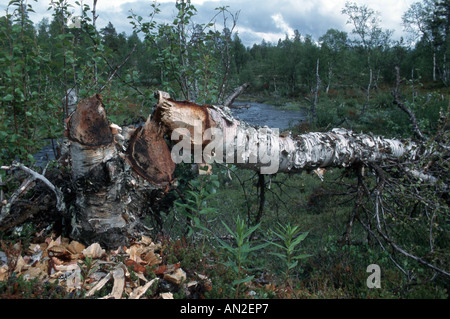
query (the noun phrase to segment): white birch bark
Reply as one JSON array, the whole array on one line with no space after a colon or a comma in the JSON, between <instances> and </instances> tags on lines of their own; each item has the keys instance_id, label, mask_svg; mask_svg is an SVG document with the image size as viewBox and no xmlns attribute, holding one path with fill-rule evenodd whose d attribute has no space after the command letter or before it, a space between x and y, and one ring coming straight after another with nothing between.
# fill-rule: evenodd
<instances>
[{"instance_id":1,"label":"white birch bark","mask_svg":"<svg viewBox=\"0 0 450 319\"><path fill-rule=\"evenodd\" d=\"M189 139L195 151L203 145L203 156L194 156L195 162L212 160L223 163L233 163L239 167L248 169L259 170L264 174L271 174L279 172L288 173L327 167L348 167L358 162L371 163L377 163L387 160L398 160L402 157L410 159L416 158L418 151L416 144L393 139L389 139L369 134L356 133L342 128L336 128L328 132L315 132L294 136L290 134L280 134L277 128L260 127L250 125L233 117L227 108L221 108L213 106L201 106L187 102L180 103L169 98L167 94L160 94L156 115L161 124L166 128L169 135L175 131L179 135L183 135ZM200 134L202 140L197 139Z\"/></svg>"}]
</instances>

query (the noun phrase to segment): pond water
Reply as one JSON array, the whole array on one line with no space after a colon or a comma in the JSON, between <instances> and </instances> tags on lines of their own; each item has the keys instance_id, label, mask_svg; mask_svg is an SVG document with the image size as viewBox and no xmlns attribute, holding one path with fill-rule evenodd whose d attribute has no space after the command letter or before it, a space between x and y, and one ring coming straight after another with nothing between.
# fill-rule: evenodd
<instances>
[{"instance_id":1,"label":"pond water","mask_svg":"<svg viewBox=\"0 0 450 319\"><path fill-rule=\"evenodd\" d=\"M283 110L272 105L253 102L235 102L233 105L240 106L248 104L250 108L235 109L231 109L233 116L250 124L265 126L265 125L271 128L279 128L281 131L286 129L303 121L306 121L306 114L300 110Z\"/></svg>"}]
</instances>

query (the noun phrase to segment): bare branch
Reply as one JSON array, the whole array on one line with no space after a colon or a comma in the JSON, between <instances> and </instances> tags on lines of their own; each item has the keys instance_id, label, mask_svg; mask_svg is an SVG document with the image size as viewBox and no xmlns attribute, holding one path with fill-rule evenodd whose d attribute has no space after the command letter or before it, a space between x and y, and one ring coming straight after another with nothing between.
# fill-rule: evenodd
<instances>
[{"instance_id":1,"label":"bare branch","mask_svg":"<svg viewBox=\"0 0 450 319\"><path fill-rule=\"evenodd\" d=\"M115 67L113 71L104 85L100 88L100 92L110 83L112 79L116 74L121 67L126 63L134 52L136 48L137 44L136 43L131 51L121 64Z\"/></svg>"},{"instance_id":2,"label":"bare branch","mask_svg":"<svg viewBox=\"0 0 450 319\"><path fill-rule=\"evenodd\" d=\"M396 73L396 86L394 92L394 104L398 105L400 109L407 113L409 117L415 134L419 139L423 141L426 140L420 128L417 123L417 121L415 115L404 103L400 101L399 93L400 77L400 70L398 66L395 67Z\"/></svg>"},{"instance_id":3,"label":"bare branch","mask_svg":"<svg viewBox=\"0 0 450 319\"><path fill-rule=\"evenodd\" d=\"M41 181L55 193L57 203L56 206L59 211L65 211L65 204L63 200L63 195L61 191L56 187L43 175L36 172L31 169L20 163L15 162L10 166L2 166L1 169L6 170L18 168L31 175L31 178L25 180L22 184L11 197L6 205L3 206L0 215L0 223L9 215L12 204L16 201L20 194L24 192L36 179Z\"/></svg>"}]
</instances>

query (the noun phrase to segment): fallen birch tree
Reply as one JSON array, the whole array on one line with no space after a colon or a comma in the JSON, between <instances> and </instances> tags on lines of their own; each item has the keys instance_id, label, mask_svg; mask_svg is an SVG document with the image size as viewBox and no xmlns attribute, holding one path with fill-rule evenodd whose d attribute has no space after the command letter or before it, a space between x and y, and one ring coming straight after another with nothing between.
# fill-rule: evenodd
<instances>
[{"instance_id":1,"label":"fallen birch tree","mask_svg":"<svg viewBox=\"0 0 450 319\"><path fill-rule=\"evenodd\" d=\"M173 100L165 92L158 92L158 103L154 116L154 121L158 122L172 140L181 140L172 151L172 157L177 162L191 162L191 150L193 150L193 159L195 163L217 162L222 163L232 163L241 168L257 170L264 174L287 173L293 173L320 168L333 167L348 167L357 163L378 163L388 160L413 160L422 154L417 144L411 142L385 138L368 134L357 133L341 128L336 128L328 132L308 133L294 136L289 133L280 133L278 128L261 127L250 125L233 117L227 109L211 105L201 106L190 102Z\"/></svg>"},{"instance_id":2,"label":"fallen birch tree","mask_svg":"<svg viewBox=\"0 0 450 319\"><path fill-rule=\"evenodd\" d=\"M66 135L69 145L71 165L71 191L73 200L57 207L64 207L66 219L70 219L71 237L85 243L99 242L104 247L113 249L128 243L130 239L148 232L148 228L143 221L147 215L157 219L161 210L167 210L173 202L167 195L176 186L175 165L182 162L202 164L219 163L232 163L239 168L255 170L263 174L296 173L333 167L355 167L358 171L358 199L366 195L374 198L375 222L367 219L358 211L365 208L360 200L356 200L355 209L349 216L347 238L355 220L359 220L371 235L391 244L397 251L446 275L446 271L439 268L399 247L390 236L383 209L382 191L388 181L380 166L386 163L393 167L435 156L439 151L433 145L385 138L337 128L327 132L319 132L296 135L281 133L275 128L253 126L234 118L227 107L210 105L199 105L186 101L174 101L167 93L160 91L155 94L157 101L155 110L141 127L132 126L120 127L108 121L106 111L99 94L78 102L75 112L66 120ZM437 186L442 195L447 193L448 179L439 179L431 168L438 160L436 159L421 168L401 166L401 172L413 179ZM362 178L364 167L373 168L379 182L374 190L369 191ZM432 215L430 229L436 217ZM430 230L430 243L434 238ZM55 188L49 187L56 195Z\"/></svg>"}]
</instances>

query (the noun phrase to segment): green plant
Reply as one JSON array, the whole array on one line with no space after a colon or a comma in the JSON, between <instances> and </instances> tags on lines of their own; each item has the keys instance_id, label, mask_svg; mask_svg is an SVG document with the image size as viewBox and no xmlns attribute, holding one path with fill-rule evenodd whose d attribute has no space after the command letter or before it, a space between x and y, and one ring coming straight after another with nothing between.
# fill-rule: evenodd
<instances>
[{"instance_id":1,"label":"green plant","mask_svg":"<svg viewBox=\"0 0 450 319\"><path fill-rule=\"evenodd\" d=\"M212 231L204 225L217 213L217 209L213 207L208 207L208 200L216 194L217 189L219 186L218 175L200 175L198 178L191 180L188 185L189 189L185 190L183 197L181 194L175 202L175 207L186 217L188 230L187 237L191 237L195 234L198 234L202 231L209 233Z\"/></svg>"},{"instance_id":2,"label":"green plant","mask_svg":"<svg viewBox=\"0 0 450 319\"><path fill-rule=\"evenodd\" d=\"M235 232L226 224L222 222L229 234L235 241L235 246L230 245L220 238L217 239L222 248L229 254L228 261L223 264L231 268L238 278L232 282L232 286L236 286L235 291L235 297L239 297L239 289L241 284L250 282L254 277L254 275L246 275L251 270L247 267L251 263L250 254L267 246L267 243L262 244L252 247L252 244L250 240L251 235L260 227L260 224L248 228L244 220L242 220L238 214L235 221L236 225Z\"/></svg>"},{"instance_id":3,"label":"green plant","mask_svg":"<svg viewBox=\"0 0 450 319\"><path fill-rule=\"evenodd\" d=\"M99 265L94 263L95 262L92 257L86 256L87 257L83 260L77 262L77 263L80 269L81 285L81 290L83 293L85 286L86 282L91 275L98 269Z\"/></svg>"},{"instance_id":4,"label":"green plant","mask_svg":"<svg viewBox=\"0 0 450 319\"><path fill-rule=\"evenodd\" d=\"M304 254L296 255L297 246L305 239L309 232L301 232L298 225L293 226L289 223L284 226L279 223L275 232L273 229L272 233L280 239L283 242L280 244L272 240L270 244L280 249L282 253L278 252L271 252L271 254L281 259L286 267L284 275L286 279L289 279L290 271L298 265L299 260L300 260L308 257L312 255Z\"/></svg>"}]
</instances>

